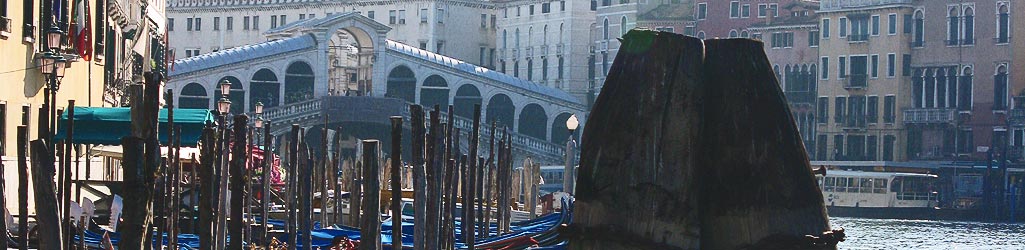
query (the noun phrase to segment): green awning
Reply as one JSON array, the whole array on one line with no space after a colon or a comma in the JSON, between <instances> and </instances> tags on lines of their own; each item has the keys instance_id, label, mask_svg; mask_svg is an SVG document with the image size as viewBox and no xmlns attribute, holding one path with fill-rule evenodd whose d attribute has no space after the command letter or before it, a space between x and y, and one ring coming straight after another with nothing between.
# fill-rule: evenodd
<instances>
[{"instance_id":1,"label":"green awning","mask_svg":"<svg viewBox=\"0 0 1025 250\"><path fill-rule=\"evenodd\" d=\"M79 144L89 144L120 145L122 137L130 135L131 129L131 124L130 108L88 107L79 107L74 107L75 114L74 143ZM174 124L181 127L181 146L196 146L201 136L202 131L207 123L213 123L213 117L209 110L203 109L174 109ZM167 109L161 109L159 115L159 139L162 145L168 145L167 136L168 132L167 117ZM69 112L64 112L60 119L59 128L54 140L63 140L66 136L66 131L62 129L67 122Z\"/></svg>"}]
</instances>

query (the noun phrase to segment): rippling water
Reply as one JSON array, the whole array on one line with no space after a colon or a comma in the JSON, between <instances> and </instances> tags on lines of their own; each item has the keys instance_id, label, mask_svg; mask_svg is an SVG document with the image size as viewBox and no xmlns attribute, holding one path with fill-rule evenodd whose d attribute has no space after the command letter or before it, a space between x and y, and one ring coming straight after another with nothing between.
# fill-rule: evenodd
<instances>
[{"instance_id":1,"label":"rippling water","mask_svg":"<svg viewBox=\"0 0 1025 250\"><path fill-rule=\"evenodd\" d=\"M907 220L889 220L834 217L830 219L834 229L842 227L846 230L847 240L839 244L839 249L1025 249L1025 224L991 223L948 221Z\"/></svg>"}]
</instances>

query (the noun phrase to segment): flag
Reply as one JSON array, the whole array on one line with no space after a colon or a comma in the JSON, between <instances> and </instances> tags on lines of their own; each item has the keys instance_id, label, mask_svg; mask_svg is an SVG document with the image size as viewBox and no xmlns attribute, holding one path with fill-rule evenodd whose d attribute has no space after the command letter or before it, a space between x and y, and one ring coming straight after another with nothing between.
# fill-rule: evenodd
<instances>
[{"instance_id":1,"label":"flag","mask_svg":"<svg viewBox=\"0 0 1025 250\"><path fill-rule=\"evenodd\" d=\"M89 14L90 13L88 4L88 0L75 0L71 37L74 38L72 42L80 57L81 57L86 61L90 61L92 53L91 40L91 22Z\"/></svg>"}]
</instances>

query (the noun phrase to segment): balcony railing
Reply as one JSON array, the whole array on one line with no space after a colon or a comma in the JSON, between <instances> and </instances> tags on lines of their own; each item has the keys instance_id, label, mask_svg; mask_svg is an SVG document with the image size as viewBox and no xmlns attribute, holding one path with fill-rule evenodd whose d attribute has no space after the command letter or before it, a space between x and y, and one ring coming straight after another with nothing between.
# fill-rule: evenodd
<instances>
[{"instance_id":1,"label":"balcony railing","mask_svg":"<svg viewBox=\"0 0 1025 250\"><path fill-rule=\"evenodd\" d=\"M1010 39L1010 37L996 37L998 38L993 38L994 43L999 44L1004 44L1009 43Z\"/></svg>"},{"instance_id":2,"label":"balcony railing","mask_svg":"<svg viewBox=\"0 0 1025 250\"><path fill-rule=\"evenodd\" d=\"M610 43L606 40L599 42L599 46L598 50L601 51L608 51L608 43Z\"/></svg>"},{"instance_id":3,"label":"balcony railing","mask_svg":"<svg viewBox=\"0 0 1025 250\"><path fill-rule=\"evenodd\" d=\"M549 49L548 45L541 45L540 48L540 54L543 56L548 55Z\"/></svg>"},{"instance_id":4,"label":"balcony railing","mask_svg":"<svg viewBox=\"0 0 1025 250\"><path fill-rule=\"evenodd\" d=\"M564 47L565 47L564 44L560 43L556 45L556 53L561 55L562 53L563 55Z\"/></svg>"},{"instance_id":5,"label":"balcony railing","mask_svg":"<svg viewBox=\"0 0 1025 250\"><path fill-rule=\"evenodd\" d=\"M524 50L526 51L525 54L526 52L526 57L531 58L529 57L533 57L533 51L532 47L528 47Z\"/></svg>"},{"instance_id":6,"label":"balcony railing","mask_svg":"<svg viewBox=\"0 0 1025 250\"><path fill-rule=\"evenodd\" d=\"M918 108L916 109L910 109L904 110L904 118L903 116L904 123L910 124L915 123L952 123L955 121L956 113L956 109L940 108Z\"/></svg>"},{"instance_id":7,"label":"balcony railing","mask_svg":"<svg viewBox=\"0 0 1025 250\"><path fill-rule=\"evenodd\" d=\"M849 89L860 89L867 88L867 78L868 80L867 74L852 74L847 76L847 77L844 81L844 88Z\"/></svg>"},{"instance_id":8,"label":"balcony railing","mask_svg":"<svg viewBox=\"0 0 1025 250\"><path fill-rule=\"evenodd\" d=\"M11 22L11 20L7 17L0 17L0 36L7 37L10 33L12 29Z\"/></svg>"},{"instance_id":9,"label":"balcony railing","mask_svg":"<svg viewBox=\"0 0 1025 250\"><path fill-rule=\"evenodd\" d=\"M847 37L849 42L864 42L868 41L869 37L869 34L852 34L848 36Z\"/></svg>"},{"instance_id":10,"label":"balcony railing","mask_svg":"<svg viewBox=\"0 0 1025 250\"><path fill-rule=\"evenodd\" d=\"M1009 123L1011 123L1011 125L1025 125L1025 109L1016 108L1010 110L1008 116Z\"/></svg>"},{"instance_id":11,"label":"balcony railing","mask_svg":"<svg viewBox=\"0 0 1025 250\"><path fill-rule=\"evenodd\" d=\"M925 41L913 41L908 45L913 48L920 48L924 47Z\"/></svg>"},{"instance_id":12,"label":"balcony railing","mask_svg":"<svg viewBox=\"0 0 1025 250\"><path fill-rule=\"evenodd\" d=\"M514 48L513 50L512 48L512 57L515 58L519 58L519 50L518 48Z\"/></svg>"}]
</instances>

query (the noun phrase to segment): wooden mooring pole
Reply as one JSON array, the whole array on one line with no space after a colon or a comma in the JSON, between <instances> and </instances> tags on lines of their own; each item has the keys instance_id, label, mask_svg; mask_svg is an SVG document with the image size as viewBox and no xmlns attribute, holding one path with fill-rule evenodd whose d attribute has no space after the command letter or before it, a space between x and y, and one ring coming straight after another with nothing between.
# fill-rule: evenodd
<instances>
[{"instance_id":1,"label":"wooden mooring pole","mask_svg":"<svg viewBox=\"0 0 1025 250\"><path fill-rule=\"evenodd\" d=\"M65 243L63 240L62 223L61 218L58 214L59 208L56 193L56 188L53 181L55 173L54 158L53 152L47 147L50 145L43 140L35 140L31 142L31 155L33 186L33 190L35 201L39 249L64 249Z\"/></svg>"},{"instance_id":2,"label":"wooden mooring pole","mask_svg":"<svg viewBox=\"0 0 1025 250\"><path fill-rule=\"evenodd\" d=\"M391 164L390 179L391 193L392 232L392 239L393 249L397 246L401 246L402 232L402 201L401 174L402 170L401 155L402 129L403 118L400 116L390 116L391 126Z\"/></svg>"},{"instance_id":3,"label":"wooden mooring pole","mask_svg":"<svg viewBox=\"0 0 1025 250\"><path fill-rule=\"evenodd\" d=\"M365 201L362 208L366 213L362 218L360 229L361 241L359 246L360 250L378 250L382 249L380 237L381 231L380 208L380 173L379 169L380 149L379 141L375 140L364 140L362 160L363 164L363 188L365 192Z\"/></svg>"},{"instance_id":4,"label":"wooden mooring pole","mask_svg":"<svg viewBox=\"0 0 1025 250\"><path fill-rule=\"evenodd\" d=\"M425 114L422 106L418 105L410 105L411 119L411 128L412 132L411 149L413 178L414 194L414 249L419 250L426 249L427 215L427 185L425 165L426 141Z\"/></svg>"},{"instance_id":5,"label":"wooden mooring pole","mask_svg":"<svg viewBox=\"0 0 1025 250\"><path fill-rule=\"evenodd\" d=\"M272 124L269 120L265 120L263 126L264 126L263 137L263 153L261 187L261 222L262 227L260 239L264 247L269 248L270 244L269 231L271 227L269 223L270 197L272 194L271 179L273 176L271 172L274 161L274 155L271 149L273 144L273 135L270 133Z\"/></svg>"},{"instance_id":6,"label":"wooden mooring pole","mask_svg":"<svg viewBox=\"0 0 1025 250\"><path fill-rule=\"evenodd\" d=\"M199 205L198 218L199 221L196 230L200 243L200 250L213 250L214 224L214 218L215 216L213 208L215 199L214 195L216 190L215 179L215 159L217 159L217 147L216 132L212 125L208 125L204 128L201 140L201 144L200 161L198 175L193 175L193 182L198 180L199 196L198 201Z\"/></svg>"},{"instance_id":7,"label":"wooden mooring pole","mask_svg":"<svg viewBox=\"0 0 1025 250\"><path fill-rule=\"evenodd\" d=\"M62 235L64 241L68 246L72 246L73 231L72 218L70 211L71 205L71 194L72 168L72 150L74 143L74 110L75 100L68 100L68 105L66 109L68 120L64 128L67 136L63 141L64 148L62 165L63 177L60 195L61 195L62 213L63 217L62 221L63 229ZM54 119L61 120L58 117Z\"/></svg>"},{"instance_id":8,"label":"wooden mooring pole","mask_svg":"<svg viewBox=\"0 0 1025 250\"><path fill-rule=\"evenodd\" d=\"M28 129L27 125L21 125L17 127L17 151L18 173L19 177L18 182L19 221L18 225L19 250L28 250L28 212L29 170L27 155L28 155ZM27 116L27 113L22 114ZM22 111L27 111L27 109Z\"/></svg>"},{"instance_id":9,"label":"wooden mooring pole","mask_svg":"<svg viewBox=\"0 0 1025 250\"><path fill-rule=\"evenodd\" d=\"M427 207L426 218L427 227L426 230L426 249L440 249L440 233L441 205L442 169L444 148L443 137L443 129L440 123L440 111L437 105L434 109L430 113L430 130L427 143L428 144L427 151L429 159L426 166L427 184L428 190L425 202Z\"/></svg>"},{"instance_id":10,"label":"wooden mooring pole","mask_svg":"<svg viewBox=\"0 0 1025 250\"><path fill-rule=\"evenodd\" d=\"M466 238L464 241L470 250L476 249L474 242L476 238L474 230L476 221L476 212L474 208L474 201L477 200L477 192L478 164L478 146L480 139L481 106L477 104L474 105L472 132L468 140L469 143L468 166L467 170L469 174L468 185L468 199L464 199L464 210L469 212L463 218L464 225L471 225L462 232Z\"/></svg>"},{"instance_id":11,"label":"wooden mooring pole","mask_svg":"<svg viewBox=\"0 0 1025 250\"><path fill-rule=\"evenodd\" d=\"M228 245L227 250L242 250L244 237L243 232L243 227L245 224L244 213L245 198L245 174L247 163L247 153L249 144L248 131L248 116L242 114L235 116L233 125L234 137L231 162L229 171L230 177L229 183L231 194L230 210L231 220L228 225L229 232Z\"/></svg>"}]
</instances>

